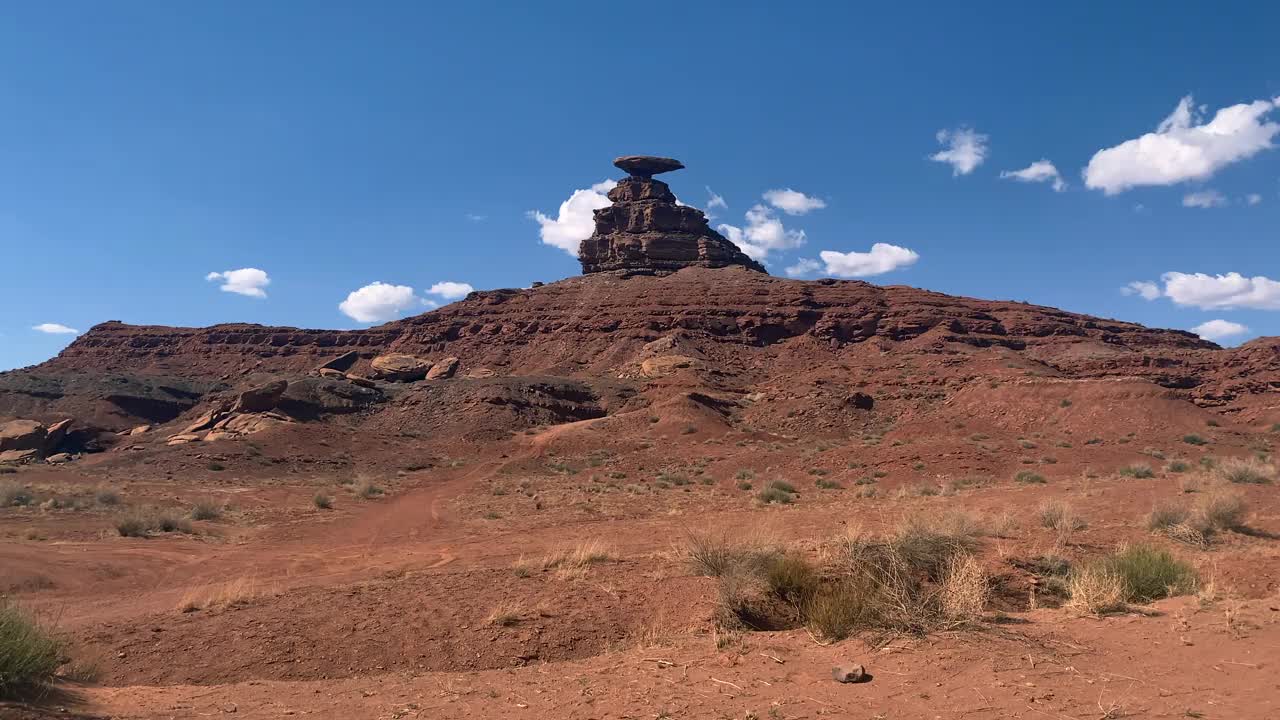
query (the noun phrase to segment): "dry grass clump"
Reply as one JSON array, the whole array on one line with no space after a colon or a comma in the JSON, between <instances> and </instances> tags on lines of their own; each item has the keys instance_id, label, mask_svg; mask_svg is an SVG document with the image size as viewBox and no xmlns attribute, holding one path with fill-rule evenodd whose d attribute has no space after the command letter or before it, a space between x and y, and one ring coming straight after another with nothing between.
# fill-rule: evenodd
<instances>
[{"instance_id":1,"label":"dry grass clump","mask_svg":"<svg viewBox=\"0 0 1280 720\"><path fill-rule=\"evenodd\" d=\"M529 613L526 607L520 602L513 600L503 600L494 606L485 619L486 624L502 627L509 627L519 624Z\"/></svg>"},{"instance_id":2,"label":"dry grass clump","mask_svg":"<svg viewBox=\"0 0 1280 720\"><path fill-rule=\"evenodd\" d=\"M119 535L126 537L147 537L153 533L171 533L175 532L186 533L192 533L192 526L188 520L169 511L151 508L127 512L116 519L115 527Z\"/></svg>"},{"instance_id":3,"label":"dry grass clump","mask_svg":"<svg viewBox=\"0 0 1280 720\"><path fill-rule=\"evenodd\" d=\"M1229 482L1240 484L1272 484L1276 473L1274 466L1254 458L1230 458L1221 462L1217 469L1220 475Z\"/></svg>"},{"instance_id":4,"label":"dry grass clump","mask_svg":"<svg viewBox=\"0 0 1280 720\"><path fill-rule=\"evenodd\" d=\"M1216 489L1200 496L1192 507L1187 507L1174 502L1164 502L1157 505L1148 516L1147 525L1151 531L1163 533L1176 540L1192 545L1207 546L1214 535L1227 530L1238 530L1244 527L1244 519L1248 510L1247 503L1241 494L1220 489Z\"/></svg>"},{"instance_id":5,"label":"dry grass clump","mask_svg":"<svg viewBox=\"0 0 1280 720\"><path fill-rule=\"evenodd\" d=\"M953 556L940 589L939 600L943 615L951 620L968 621L981 617L990 598L990 587L985 570L972 554L962 553Z\"/></svg>"},{"instance_id":6,"label":"dry grass clump","mask_svg":"<svg viewBox=\"0 0 1280 720\"><path fill-rule=\"evenodd\" d=\"M845 540L818 565L794 553L718 546L710 553L704 539L691 550L696 564L720 578L721 624L760 631L806 626L816 635L836 641L862 631L923 633L942 627L952 627L977 620L985 607L989 593L987 575L972 553L982 532L975 518L962 512L907 518L891 536L877 539L856 535Z\"/></svg>"},{"instance_id":7,"label":"dry grass clump","mask_svg":"<svg viewBox=\"0 0 1280 720\"><path fill-rule=\"evenodd\" d=\"M1098 565L1090 565L1072 573L1068 579L1069 605L1090 614L1096 615L1121 610L1125 605L1124 580L1116 573L1105 567Z\"/></svg>"},{"instance_id":8,"label":"dry grass clump","mask_svg":"<svg viewBox=\"0 0 1280 720\"><path fill-rule=\"evenodd\" d=\"M517 575L522 577L530 575L534 570L543 571L556 570L557 577L569 579L583 576L591 565L610 561L615 558L608 546L598 539L591 539L580 543L572 548L563 549L550 553L538 561L527 561L523 556L512 565Z\"/></svg>"},{"instance_id":9,"label":"dry grass clump","mask_svg":"<svg viewBox=\"0 0 1280 720\"><path fill-rule=\"evenodd\" d=\"M1210 531L1233 530L1244 527L1243 521L1249 507L1241 494L1222 490L1214 490L1199 497L1194 508L1194 514L1198 521L1199 526Z\"/></svg>"},{"instance_id":10,"label":"dry grass clump","mask_svg":"<svg viewBox=\"0 0 1280 720\"><path fill-rule=\"evenodd\" d=\"M40 624L34 615L7 600L0 599L0 699L15 697L25 692L35 690L52 680L62 658L62 643Z\"/></svg>"},{"instance_id":11,"label":"dry grass clump","mask_svg":"<svg viewBox=\"0 0 1280 720\"><path fill-rule=\"evenodd\" d=\"M190 515L191 519L199 521L212 520L218 519L222 513L222 505L211 499L206 498L198 500L194 502L190 511Z\"/></svg>"},{"instance_id":12,"label":"dry grass clump","mask_svg":"<svg viewBox=\"0 0 1280 720\"><path fill-rule=\"evenodd\" d=\"M1040 474L1030 471L1019 471L1015 476L1015 481L1021 484L1042 484L1046 483L1046 479Z\"/></svg>"},{"instance_id":13,"label":"dry grass clump","mask_svg":"<svg viewBox=\"0 0 1280 720\"><path fill-rule=\"evenodd\" d=\"M367 500L384 495L386 491L369 480L363 480L355 487L354 492L356 497Z\"/></svg>"},{"instance_id":14,"label":"dry grass clump","mask_svg":"<svg viewBox=\"0 0 1280 720\"><path fill-rule=\"evenodd\" d=\"M35 501L35 495L30 489L22 484L9 480L0 482L0 507L23 506L32 505Z\"/></svg>"},{"instance_id":15,"label":"dry grass clump","mask_svg":"<svg viewBox=\"0 0 1280 720\"><path fill-rule=\"evenodd\" d=\"M1088 524L1074 509L1069 503L1061 500L1050 500L1041 504L1038 512L1041 525L1046 528L1054 530L1060 533L1067 533L1085 529Z\"/></svg>"},{"instance_id":16,"label":"dry grass clump","mask_svg":"<svg viewBox=\"0 0 1280 720\"><path fill-rule=\"evenodd\" d=\"M318 509L331 509L333 506L333 497L323 492L317 492L312 499L313 505Z\"/></svg>"},{"instance_id":17,"label":"dry grass clump","mask_svg":"<svg viewBox=\"0 0 1280 720\"><path fill-rule=\"evenodd\" d=\"M1131 477L1138 479L1149 479L1155 476L1154 471L1150 465L1144 464L1135 464L1123 467L1118 471L1121 476Z\"/></svg>"},{"instance_id":18,"label":"dry grass clump","mask_svg":"<svg viewBox=\"0 0 1280 720\"><path fill-rule=\"evenodd\" d=\"M750 570L758 569L769 559L781 553L771 540L760 535L742 538L735 538L726 533L715 535L708 533L689 532L686 539L686 551L693 568L697 574L714 577L722 577L742 568Z\"/></svg>"},{"instance_id":19,"label":"dry grass clump","mask_svg":"<svg viewBox=\"0 0 1280 720\"><path fill-rule=\"evenodd\" d=\"M243 577L232 581L206 585L189 589L180 600L177 606L179 612L193 612L197 610L229 607L245 603L263 594L259 583L252 578Z\"/></svg>"}]
</instances>

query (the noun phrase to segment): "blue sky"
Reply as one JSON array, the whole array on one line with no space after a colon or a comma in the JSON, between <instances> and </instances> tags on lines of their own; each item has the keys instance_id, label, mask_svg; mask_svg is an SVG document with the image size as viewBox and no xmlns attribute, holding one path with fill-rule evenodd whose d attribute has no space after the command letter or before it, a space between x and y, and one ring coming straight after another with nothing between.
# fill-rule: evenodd
<instances>
[{"instance_id":1,"label":"blue sky","mask_svg":"<svg viewBox=\"0 0 1280 720\"><path fill-rule=\"evenodd\" d=\"M453 298L461 282L482 290L556 280L579 272L575 258L542 240L573 236L575 208L559 213L569 195L620 175L609 163L618 154L663 154L683 159L689 169L665 177L684 202L706 208L713 190L727 206L710 208L727 234L756 232L775 275L809 260L807 276L876 272L864 279L987 298L1023 300L1163 327L1192 328L1215 319L1247 326L1221 342L1280 334L1280 151L1280 108L1280 3L1172 3L1154 11L1138 3L1096 4L978 3L855 8L845 3L364 3L288 2L163 3L4 2L0 35L0 254L7 270L0 291L0 369L37 363L76 337L51 325L83 331L103 320L190 326L237 321L317 327L360 327ZM1051 162L1066 188L1004 176L1043 159Z\"/></svg>"}]
</instances>

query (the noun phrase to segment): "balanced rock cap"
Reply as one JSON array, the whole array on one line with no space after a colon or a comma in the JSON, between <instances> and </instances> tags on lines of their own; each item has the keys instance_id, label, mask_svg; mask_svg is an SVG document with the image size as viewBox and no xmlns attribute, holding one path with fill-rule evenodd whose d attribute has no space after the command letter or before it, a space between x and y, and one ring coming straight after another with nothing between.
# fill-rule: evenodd
<instances>
[{"instance_id":1,"label":"balanced rock cap","mask_svg":"<svg viewBox=\"0 0 1280 720\"><path fill-rule=\"evenodd\" d=\"M614 165L635 177L648 178L658 174L681 169L685 167L680 161L670 158L654 156L633 155L619 157L614 160Z\"/></svg>"}]
</instances>

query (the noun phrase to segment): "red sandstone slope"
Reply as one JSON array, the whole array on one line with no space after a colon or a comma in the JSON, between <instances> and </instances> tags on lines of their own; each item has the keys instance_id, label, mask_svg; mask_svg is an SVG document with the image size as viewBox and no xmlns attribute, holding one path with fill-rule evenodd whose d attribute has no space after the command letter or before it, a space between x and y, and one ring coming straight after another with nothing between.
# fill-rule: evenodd
<instances>
[{"instance_id":1,"label":"red sandstone slope","mask_svg":"<svg viewBox=\"0 0 1280 720\"><path fill-rule=\"evenodd\" d=\"M360 350L363 364L378 353L397 352L433 357L452 355L461 358L464 372L484 367L501 376L547 375L582 378L635 375L639 361L664 351L643 346L664 337L672 338L667 353L697 357L738 390L785 378L807 381L837 366L849 368L843 378L864 383L882 379L894 355L922 356L940 364L929 375L896 384L926 386L1008 372L1068 378L1139 377L1168 388L1185 389L1198 404L1266 414L1280 388L1280 339L1261 339L1228 351L1183 331L1153 329L1026 304L955 297L902 286L883 287L856 281L801 281L777 278L739 268L688 268L666 276L602 273L580 276L532 289L477 292L461 301L425 314L365 330L329 331L226 324L202 329L132 326L114 322L98 325L49 362L21 372L31 376L103 375L165 376L206 383L234 383L247 372L299 373L350 349ZM0 395L0 415L15 414Z\"/></svg>"}]
</instances>

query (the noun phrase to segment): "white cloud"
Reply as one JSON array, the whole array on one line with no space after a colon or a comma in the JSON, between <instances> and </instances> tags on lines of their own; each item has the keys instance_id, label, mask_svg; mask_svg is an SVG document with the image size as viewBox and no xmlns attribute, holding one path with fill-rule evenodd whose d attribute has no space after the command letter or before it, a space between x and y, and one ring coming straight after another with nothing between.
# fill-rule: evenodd
<instances>
[{"instance_id":1,"label":"white cloud","mask_svg":"<svg viewBox=\"0 0 1280 720\"><path fill-rule=\"evenodd\" d=\"M1026 168L1014 171L1002 171L999 177L1003 179L1012 179L1023 182L1051 182L1054 192L1063 192L1067 186L1054 164L1045 158L1032 163Z\"/></svg>"},{"instance_id":2,"label":"white cloud","mask_svg":"<svg viewBox=\"0 0 1280 720\"><path fill-rule=\"evenodd\" d=\"M1224 275L1210 275L1202 273L1189 274L1178 272L1168 272L1161 277L1165 284L1163 294L1179 305L1210 309L1247 308L1269 310L1280 310L1280 282L1261 276L1247 278L1236 272L1231 272Z\"/></svg>"},{"instance_id":3,"label":"white cloud","mask_svg":"<svg viewBox=\"0 0 1280 720\"><path fill-rule=\"evenodd\" d=\"M825 264L827 274L838 277L862 277L878 275L913 264L920 258L916 252L906 248L885 243L874 243L869 252L849 252L823 251L818 253Z\"/></svg>"},{"instance_id":4,"label":"white cloud","mask_svg":"<svg viewBox=\"0 0 1280 720\"><path fill-rule=\"evenodd\" d=\"M762 197L768 204L790 215L803 215L813 210L825 208L827 204L822 199L805 195L801 192L787 188L785 189L772 189L765 192Z\"/></svg>"},{"instance_id":5,"label":"white cloud","mask_svg":"<svg viewBox=\"0 0 1280 720\"><path fill-rule=\"evenodd\" d=\"M794 248L804 244L807 238L803 230L788 230L770 209L757 203L744 214L747 223L745 228L722 224L718 226L718 230L750 257L756 260L764 260L771 251Z\"/></svg>"},{"instance_id":6,"label":"white cloud","mask_svg":"<svg viewBox=\"0 0 1280 720\"><path fill-rule=\"evenodd\" d=\"M529 211L528 216L539 223L541 242L559 248L576 258L581 242L592 234L594 227L594 210L606 207L612 203L605 194L618 184L613 180L606 180L593 185L588 189L577 189L560 206L558 216L554 219L538 211Z\"/></svg>"},{"instance_id":7,"label":"white cloud","mask_svg":"<svg viewBox=\"0 0 1280 720\"><path fill-rule=\"evenodd\" d=\"M427 294L439 296L447 300L454 300L462 298L474 291L474 287L467 283L463 283L448 281L444 281L433 284L427 291Z\"/></svg>"},{"instance_id":8,"label":"white cloud","mask_svg":"<svg viewBox=\"0 0 1280 720\"><path fill-rule=\"evenodd\" d=\"M824 265L816 260L807 258L800 258L796 264L785 268L785 273L790 277L800 277L814 273L822 269Z\"/></svg>"},{"instance_id":9,"label":"white cloud","mask_svg":"<svg viewBox=\"0 0 1280 720\"><path fill-rule=\"evenodd\" d=\"M1128 296L1136 295L1141 297L1146 300L1151 301L1159 298L1162 294L1157 283L1148 281L1134 281L1129 283L1120 290L1122 294Z\"/></svg>"},{"instance_id":10,"label":"white cloud","mask_svg":"<svg viewBox=\"0 0 1280 720\"><path fill-rule=\"evenodd\" d=\"M473 222L482 222L488 219L487 215L471 213L467 213L465 216L467 219Z\"/></svg>"},{"instance_id":11,"label":"white cloud","mask_svg":"<svg viewBox=\"0 0 1280 720\"><path fill-rule=\"evenodd\" d=\"M339 306L340 311L358 322L366 323L388 321L421 303L434 306L434 303L421 301L410 286L393 285L379 281L372 283L350 293Z\"/></svg>"},{"instance_id":12,"label":"white cloud","mask_svg":"<svg viewBox=\"0 0 1280 720\"><path fill-rule=\"evenodd\" d=\"M706 189L709 196L705 213L708 220L715 219L714 209L728 209L727 203L723 197L715 192L707 185Z\"/></svg>"},{"instance_id":13,"label":"white cloud","mask_svg":"<svg viewBox=\"0 0 1280 720\"><path fill-rule=\"evenodd\" d=\"M78 330L62 324L56 323L43 323L32 327L32 329L39 332L49 334L79 334Z\"/></svg>"},{"instance_id":14,"label":"white cloud","mask_svg":"<svg viewBox=\"0 0 1280 720\"><path fill-rule=\"evenodd\" d=\"M1228 204L1227 198L1217 191L1213 189L1185 194L1181 202L1184 207L1207 208L1223 207Z\"/></svg>"},{"instance_id":15,"label":"white cloud","mask_svg":"<svg viewBox=\"0 0 1280 720\"><path fill-rule=\"evenodd\" d=\"M230 292L257 298L267 298L264 288L270 284L271 280L265 271L255 268L243 268L221 272L211 272L206 275L206 281L218 281L223 283L220 288L223 292Z\"/></svg>"},{"instance_id":16,"label":"white cloud","mask_svg":"<svg viewBox=\"0 0 1280 720\"><path fill-rule=\"evenodd\" d=\"M953 176L967 175L984 162L988 152L988 135L977 133L973 129L961 127L953 130L941 130L935 135L938 143L946 145L947 149L929 156L930 160L946 163L952 166Z\"/></svg>"},{"instance_id":17,"label":"white cloud","mask_svg":"<svg viewBox=\"0 0 1280 720\"><path fill-rule=\"evenodd\" d=\"M1173 112L1152 132L1095 153L1084 172L1085 183L1088 188L1103 190L1109 196L1136 186L1177 184L1185 181L1206 179L1225 166L1272 147L1272 140L1280 130L1280 124L1264 121L1265 116L1280 105L1280 98L1230 106L1219 110L1210 122L1201 124L1200 110L1195 107L1191 95L1183 98Z\"/></svg>"},{"instance_id":18,"label":"white cloud","mask_svg":"<svg viewBox=\"0 0 1280 720\"><path fill-rule=\"evenodd\" d=\"M1253 193L1246 195L1245 200L1247 205L1252 206L1259 205L1262 201L1262 196L1257 193Z\"/></svg>"},{"instance_id":19,"label":"white cloud","mask_svg":"<svg viewBox=\"0 0 1280 720\"><path fill-rule=\"evenodd\" d=\"M1249 328L1242 324L1221 319L1214 319L1201 324L1190 330L1205 340L1217 341L1249 332Z\"/></svg>"}]
</instances>

